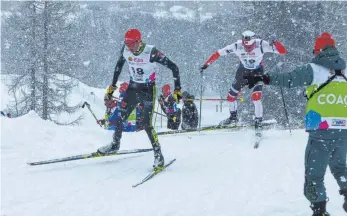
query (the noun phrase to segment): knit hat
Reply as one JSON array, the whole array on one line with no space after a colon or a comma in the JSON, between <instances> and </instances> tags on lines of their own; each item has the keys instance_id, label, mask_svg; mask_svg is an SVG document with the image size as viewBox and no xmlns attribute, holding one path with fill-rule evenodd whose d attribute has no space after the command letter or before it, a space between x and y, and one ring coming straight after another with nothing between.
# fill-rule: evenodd
<instances>
[{"instance_id":1,"label":"knit hat","mask_svg":"<svg viewBox=\"0 0 347 216\"><path fill-rule=\"evenodd\" d=\"M169 84L165 84L162 88L162 94L165 98L169 96L171 93L170 85Z\"/></svg>"},{"instance_id":2,"label":"knit hat","mask_svg":"<svg viewBox=\"0 0 347 216\"><path fill-rule=\"evenodd\" d=\"M321 35L316 38L314 48L313 54L318 55L320 52L321 51L328 46L332 46L335 47L335 41L333 37L327 32L323 32Z\"/></svg>"}]
</instances>

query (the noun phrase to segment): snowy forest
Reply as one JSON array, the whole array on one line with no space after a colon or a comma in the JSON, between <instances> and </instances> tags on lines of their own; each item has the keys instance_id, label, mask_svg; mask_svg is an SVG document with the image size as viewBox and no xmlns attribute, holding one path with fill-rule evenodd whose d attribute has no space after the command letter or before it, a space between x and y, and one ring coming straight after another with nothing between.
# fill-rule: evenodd
<instances>
[{"instance_id":1,"label":"snowy forest","mask_svg":"<svg viewBox=\"0 0 347 216\"><path fill-rule=\"evenodd\" d=\"M220 2L216 1L206 2L114 2L77 2L49 1L7 2L1 1L1 73L16 75L10 87L21 110L20 115L34 109L44 119L49 119L60 111L72 112L79 107L70 107L66 101L68 93L76 84L71 78L77 79L84 83L97 88L106 88L111 82L115 65L118 58L126 30L135 27L141 30L144 42L154 45L177 64L180 70L183 89L199 97L200 84L204 86L204 95L225 98L239 63L235 54L221 58L208 68L202 81L200 79L199 68L213 52L241 38L241 32L250 29L266 41L273 32L277 35L277 39L285 45L288 51L286 56L271 54L264 54L264 71L281 73L292 70L295 66L307 63L314 57L312 53L315 36L325 31L331 32L336 41L337 47L344 59L347 55L346 33L347 29L347 2L303 2L293 1L271 2ZM301 127L303 122L306 102L303 96L303 87L291 90L283 89L290 120L293 127ZM263 100L265 120L273 118L283 124L286 122L280 89L276 87L265 87ZM245 102L240 105L241 116L249 119L253 111L253 105L250 100L249 91L246 87L244 96ZM168 83L173 84L171 71L159 65L158 86ZM128 80L128 70L125 65L120 80Z\"/></svg>"}]
</instances>

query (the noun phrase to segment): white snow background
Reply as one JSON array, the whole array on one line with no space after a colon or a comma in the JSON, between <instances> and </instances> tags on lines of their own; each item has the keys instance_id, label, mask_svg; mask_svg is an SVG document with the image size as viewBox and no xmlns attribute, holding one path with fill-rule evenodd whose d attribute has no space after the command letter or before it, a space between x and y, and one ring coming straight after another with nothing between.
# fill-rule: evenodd
<instances>
[{"instance_id":1,"label":"white snow background","mask_svg":"<svg viewBox=\"0 0 347 216\"><path fill-rule=\"evenodd\" d=\"M1 215L12 216L93 216L97 215L108 216L228 216L232 215L245 216L305 216L313 214L303 194L304 172L304 152L308 135L302 130L294 130L291 136L288 131L273 129L265 132L259 149L253 149L254 135L253 130L231 131L224 130L209 132L159 136L166 161L176 158L176 162L165 171L139 187L131 187L145 177L152 168L153 152L75 161L31 167L25 163L29 162L92 152L110 141L112 133L99 127L87 109L80 109L86 115L80 126L59 126L51 122L42 120L33 112L18 118L0 118L1 130ZM88 100L94 112L101 118L104 113L103 99L104 90L92 88L81 83L73 91L74 104ZM329 198L328 211L335 216L345 215L342 209L343 197L338 194L338 187L329 170L325 179ZM149 148L150 144L144 131L136 133L123 133L121 149ZM228 115L227 105L223 106L223 112L216 112L216 102L203 102L203 125L216 124ZM9 99L3 79L1 85L1 108L4 108ZM158 131L165 130L160 127L160 116L156 123Z\"/></svg>"}]
</instances>

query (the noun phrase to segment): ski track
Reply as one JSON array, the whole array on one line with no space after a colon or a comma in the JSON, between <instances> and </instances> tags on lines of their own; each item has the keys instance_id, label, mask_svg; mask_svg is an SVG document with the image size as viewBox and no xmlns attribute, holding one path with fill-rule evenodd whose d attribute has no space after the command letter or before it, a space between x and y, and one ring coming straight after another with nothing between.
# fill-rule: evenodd
<instances>
[{"instance_id":1,"label":"ski track","mask_svg":"<svg viewBox=\"0 0 347 216\"><path fill-rule=\"evenodd\" d=\"M253 130L234 131L230 130L159 136L166 162L176 157L176 162L149 181L135 188L131 186L140 181L150 172L153 161L153 152L99 158L36 166L28 166L26 162L93 152L99 147L110 141L111 132L95 127L61 127L39 119L35 114L31 113L18 119L1 119L1 215L12 216L56 216L60 215L73 216L79 215L92 216L98 215L151 216L226 216L230 215L247 216L306 216L312 214L309 205L303 194L304 168L304 153L307 137L306 132L294 130L291 136L288 131L272 130L266 131L258 149L253 148L255 138ZM326 176L326 185L329 198L328 209L333 216L345 215L341 207L343 199L338 193L338 187L329 170ZM150 148L145 131L138 133L124 133L122 141L121 149ZM22 131L19 137L17 131Z\"/></svg>"}]
</instances>

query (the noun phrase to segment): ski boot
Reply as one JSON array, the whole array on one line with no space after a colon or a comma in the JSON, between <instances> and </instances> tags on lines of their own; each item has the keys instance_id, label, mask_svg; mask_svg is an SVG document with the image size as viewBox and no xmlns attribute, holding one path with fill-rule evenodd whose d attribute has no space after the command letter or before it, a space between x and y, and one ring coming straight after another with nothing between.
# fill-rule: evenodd
<instances>
[{"instance_id":1,"label":"ski boot","mask_svg":"<svg viewBox=\"0 0 347 216\"><path fill-rule=\"evenodd\" d=\"M327 201L325 200L320 202L314 203L312 203L311 206L310 206L313 211L313 215L311 216L329 216L331 215L327 212L326 211L326 205Z\"/></svg>"},{"instance_id":2,"label":"ski boot","mask_svg":"<svg viewBox=\"0 0 347 216\"><path fill-rule=\"evenodd\" d=\"M115 134L114 132L113 137L113 139L111 143L105 146L100 147L97 151L98 153L103 154L107 154L114 153L118 151L120 147L120 140Z\"/></svg>"},{"instance_id":3,"label":"ski boot","mask_svg":"<svg viewBox=\"0 0 347 216\"><path fill-rule=\"evenodd\" d=\"M343 189L345 190L340 190L340 194L343 195L344 195L345 199L343 200L345 200L343 205L343 209L347 212L347 189Z\"/></svg>"},{"instance_id":4,"label":"ski boot","mask_svg":"<svg viewBox=\"0 0 347 216\"><path fill-rule=\"evenodd\" d=\"M262 117L256 117L255 120L255 128L256 134L258 133L262 133L261 132L263 128L262 121Z\"/></svg>"},{"instance_id":5,"label":"ski boot","mask_svg":"<svg viewBox=\"0 0 347 216\"><path fill-rule=\"evenodd\" d=\"M164 167L164 158L161 151L161 147L157 145L153 148L154 150L154 162L153 167L155 171L157 171Z\"/></svg>"},{"instance_id":6,"label":"ski boot","mask_svg":"<svg viewBox=\"0 0 347 216\"><path fill-rule=\"evenodd\" d=\"M237 115L237 111L230 111L230 117L228 117L228 118L224 120L219 123L220 126L226 126L232 124L236 124L238 121Z\"/></svg>"}]
</instances>

